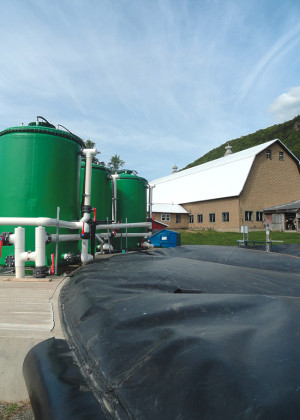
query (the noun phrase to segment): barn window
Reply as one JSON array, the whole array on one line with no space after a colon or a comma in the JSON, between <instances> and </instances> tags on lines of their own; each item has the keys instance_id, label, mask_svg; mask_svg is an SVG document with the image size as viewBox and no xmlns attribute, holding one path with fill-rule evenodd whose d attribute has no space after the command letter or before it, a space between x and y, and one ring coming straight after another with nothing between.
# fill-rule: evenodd
<instances>
[{"instance_id":1,"label":"barn window","mask_svg":"<svg viewBox=\"0 0 300 420\"><path fill-rule=\"evenodd\" d=\"M209 221L210 223L214 223L215 221L215 213L210 213L209 216Z\"/></svg>"},{"instance_id":2,"label":"barn window","mask_svg":"<svg viewBox=\"0 0 300 420\"><path fill-rule=\"evenodd\" d=\"M170 221L170 214L166 214L162 213L161 216L161 220L164 221Z\"/></svg>"},{"instance_id":3,"label":"barn window","mask_svg":"<svg viewBox=\"0 0 300 420\"><path fill-rule=\"evenodd\" d=\"M267 159L272 159L272 154L270 149L267 149L266 151L266 155Z\"/></svg>"},{"instance_id":4,"label":"barn window","mask_svg":"<svg viewBox=\"0 0 300 420\"><path fill-rule=\"evenodd\" d=\"M253 211L245 211L245 221L253 221Z\"/></svg>"},{"instance_id":5,"label":"barn window","mask_svg":"<svg viewBox=\"0 0 300 420\"><path fill-rule=\"evenodd\" d=\"M197 214L197 223L203 223L203 214Z\"/></svg>"},{"instance_id":6,"label":"barn window","mask_svg":"<svg viewBox=\"0 0 300 420\"><path fill-rule=\"evenodd\" d=\"M225 222L229 222L229 212L223 212L222 215L222 221Z\"/></svg>"},{"instance_id":7,"label":"barn window","mask_svg":"<svg viewBox=\"0 0 300 420\"><path fill-rule=\"evenodd\" d=\"M284 159L284 153L281 151L279 151L279 160L283 161Z\"/></svg>"},{"instance_id":8,"label":"barn window","mask_svg":"<svg viewBox=\"0 0 300 420\"><path fill-rule=\"evenodd\" d=\"M181 223L181 214L176 214L176 223Z\"/></svg>"},{"instance_id":9,"label":"barn window","mask_svg":"<svg viewBox=\"0 0 300 420\"><path fill-rule=\"evenodd\" d=\"M194 223L194 215L193 214L189 214L189 223Z\"/></svg>"},{"instance_id":10,"label":"barn window","mask_svg":"<svg viewBox=\"0 0 300 420\"><path fill-rule=\"evenodd\" d=\"M263 218L263 212L257 211L256 214L256 221L261 221L265 220Z\"/></svg>"}]
</instances>

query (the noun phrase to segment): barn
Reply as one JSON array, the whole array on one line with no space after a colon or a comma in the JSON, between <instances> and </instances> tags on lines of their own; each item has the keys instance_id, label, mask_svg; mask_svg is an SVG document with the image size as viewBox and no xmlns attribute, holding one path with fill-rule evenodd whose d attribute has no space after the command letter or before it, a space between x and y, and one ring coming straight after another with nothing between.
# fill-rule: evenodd
<instances>
[{"instance_id":1,"label":"barn","mask_svg":"<svg viewBox=\"0 0 300 420\"><path fill-rule=\"evenodd\" d=\"M246 225L251 229L264 229L264 209L298 200L300 196L300 171L299 160L280 140L276 139L236 153L228 153L228 146L225 156L216 160L168 175L152 181L153 189L153 206L159 204L160 211L155 211L155 218L159 220L173 218L176 228L210 228L221 231L239 231L241 226ZM176 217L176 213L167 213L171 203L179 205L188 212L188 223L184 217Z\"/></svg>"}]
</instances>

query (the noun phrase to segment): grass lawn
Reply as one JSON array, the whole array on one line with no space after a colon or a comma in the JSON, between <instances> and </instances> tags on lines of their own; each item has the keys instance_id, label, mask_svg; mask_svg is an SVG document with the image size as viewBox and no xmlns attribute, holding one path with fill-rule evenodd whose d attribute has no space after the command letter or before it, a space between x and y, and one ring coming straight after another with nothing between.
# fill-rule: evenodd
<instances>
[{"instance_id":1,"label":"grass lawn","mask_svg":"<svg viewBox=\"0 0 300 420\"><path fill-rule=\"evenodd\" d=\"M233 246L237 246L237 240L243 240L243 234L236 232L217 232L213 230L180 230L181 236L181 245L212 245ZM300 243L300 233L292 232L270 232L270 239L276 241L283 241L282 244L291 244ZM249 241L266 241L266 231L250 231L248 235Z\"/></svg>"}]
</instances>

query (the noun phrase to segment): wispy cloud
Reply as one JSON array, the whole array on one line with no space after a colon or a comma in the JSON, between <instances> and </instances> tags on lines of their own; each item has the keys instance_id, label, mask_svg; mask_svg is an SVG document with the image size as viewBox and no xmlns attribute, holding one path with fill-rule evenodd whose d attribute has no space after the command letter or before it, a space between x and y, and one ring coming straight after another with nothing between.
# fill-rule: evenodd
<instances>
[{"instance_id":1,"label":"wispy cloud","mask_svg":"<svg viewBox=\"0 0 300 420\"><path fill-rule=\"evenodd\" d=\"M174 0L132 1L122 0L80 1L15 0L1 4L0 105L0 128L34 120L36 115L42 115L55 123L61 123L84 138L92 138L102 152L101 159L108 160L112 154L119 153L128 166L151 178L162 176L176 163L181 168L209 150L228 140L268 125L274 113L267 113L268 105L290 86L299 86L299 70L298 48L300 26L298 22L300 13L298 2L287 0L275 8L272 0L244 2L237 0ZM283 111L289 104L281 101Z\"/></svg>"},{"instance_id":2,"label":"wispy cloud","mask_svg":"<svg viewBox=\"0 0 300 420\"><path fill-rule=\"evenodd\" d=\"M268 107L269 112L273 114L276 120L280 122L285 121L291 119L300 114L300 86L291 88L287 93L282 94L276 98L272 104Z\"/></svg>"}]
</instances>

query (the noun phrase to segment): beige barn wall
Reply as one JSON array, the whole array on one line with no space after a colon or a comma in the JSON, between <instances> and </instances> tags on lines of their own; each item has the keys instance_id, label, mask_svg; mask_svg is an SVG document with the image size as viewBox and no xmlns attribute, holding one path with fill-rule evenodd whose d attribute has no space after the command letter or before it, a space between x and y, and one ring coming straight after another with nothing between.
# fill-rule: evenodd
<instances>
[{"instance_id":1,"label":"beige barn wall","mask_svg":"<svg viewBox=\"0 0 300 420\"><path fill-rule=\"evenodd\" d=\"M189 215L187 214L181 214L181 223L176 223L176 214L172 213L170 213L170 221L163 221L161 218L162 213L156 212L155 213L155 219L164 223L168 225L168 228L166 229L187 229L188 227ZM167 213L166 211L164 214Z\"/></svg>"},{"instance_id":2,"label":"beige barn wall","mask_svg":"<svg viewBox=\"0 0 300 420\"><path fill-rule=\"evenodd\" d=\"M300 177L298 167L295 161L280 145L275 143L269 148L272 153L272 159L266 159L266 150L257 155L240 197L240 225L247 224L252 229L260 229L264 228L264 224L255 220L257 211L261 211L265 208L288 203L300 199ZM245 222L245 211L253 211L253 221ZM280 150L284 153L284 160L280 162L279 157Z\"/></svg>"},{"instance_id":3,"label":"beige barn wall","mask_svg":"<svg viewBox=\"0 0 300 420\"><path fill-rule=\"evenodd\" d=\"M236 196L232 198L229 198L205 201L202 202L188 203L181 204L189 213L194 215L194 223L189 223L188 226L190 228L195 228L204 229L211 228L216 230L225 231L232 231L239 230L239 200ZM222 222L222 212L229 212L229 222ZM209 213L215 213L215 223L209 223ZM203 223L197 223L197 214L203 214Z\"/></svg>"}]
</instances>

